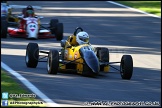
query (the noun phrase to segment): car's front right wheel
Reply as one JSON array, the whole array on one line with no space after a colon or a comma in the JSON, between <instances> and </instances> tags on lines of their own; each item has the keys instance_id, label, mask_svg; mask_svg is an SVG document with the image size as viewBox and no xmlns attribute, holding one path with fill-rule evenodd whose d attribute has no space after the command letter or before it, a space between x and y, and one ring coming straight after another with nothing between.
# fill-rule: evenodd
<instances>
[{"instance_id":1,"label":"car's front right wheel","mask_svg":"<svg viewBox=\"0 0 162 108\"><path fill-rule=\"evenodd\" d=\"M25 60L27 67L33 68L37 68L36 67L38 63L39 55L39 48L37 43L30 43L27 45L26 52Z\"/></svg>"}]
</instances>

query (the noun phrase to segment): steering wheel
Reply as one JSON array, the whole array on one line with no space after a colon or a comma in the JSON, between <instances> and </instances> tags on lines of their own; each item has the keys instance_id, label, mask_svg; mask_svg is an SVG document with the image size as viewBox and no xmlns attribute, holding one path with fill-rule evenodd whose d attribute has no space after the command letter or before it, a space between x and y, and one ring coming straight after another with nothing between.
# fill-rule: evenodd
<instances>
[{"instance_id":1,"label":"steering wheel","mask_svg":"<svg viewBox=\"0 0 162 108\"><path fill-rule=\"evenodd\" d=\"M76 34L78 31L78 30L82 31L84 30L80 27L77 27L74 32L74 36L76 36Z\"/></svg>"}]
</instances>

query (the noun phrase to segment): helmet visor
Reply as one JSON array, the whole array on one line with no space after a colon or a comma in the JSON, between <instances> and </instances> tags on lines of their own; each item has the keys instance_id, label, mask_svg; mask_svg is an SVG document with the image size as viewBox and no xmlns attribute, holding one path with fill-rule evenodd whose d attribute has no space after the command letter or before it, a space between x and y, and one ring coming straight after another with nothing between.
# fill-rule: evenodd
<instances>
[{"instance_id":1,"label":"helmet visor","mask_svg":"<svg viewBox=\"0 0 162 108\"><path fill-rule=\"evenodd\" d=\"M89 38L85 37L81 37L80 35L79 39L84 42L88 42L89 40Z\"/></svg>"},{"instance_id":2,"label":"helmet visor","mask_svg":"<svg viewBox=\"0 0 162 108\"><path fill-rule=\"evenodd\" d=\"M28 15L29 14L33 14L34 13L33 10L27 10Z\"/></svg>"}]
</instances>

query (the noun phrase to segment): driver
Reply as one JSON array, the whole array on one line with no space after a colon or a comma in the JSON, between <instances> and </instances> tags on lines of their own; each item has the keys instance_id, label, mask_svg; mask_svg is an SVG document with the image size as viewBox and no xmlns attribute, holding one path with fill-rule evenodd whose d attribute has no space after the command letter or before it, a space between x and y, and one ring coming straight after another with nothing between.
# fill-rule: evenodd
<instances>
[{"instance_id":1,"label":"driver","mask_svg":"<svg viewBox=\"0 0 162 108\"><path fill-rule=\"evenodd\" d=\"M85 44L89 44L89 36L87 32L83 31L79 32L76 36L76 40L79 45Z\"/></svg>"},{"instance_id":2,"label":"driver","mask_svg":"<svg viewBox=\"0 0 162 108\"><path fill-rule=\"evenodd\" d=\"M27 7L23 9L22 14L23 14L23 18L30 17L34 17L35 16L34 12L34 8L30 5L27 6ZM20 24L20 29L24 29L25 27L24 28L26 21L23 19L21 19Z\"/></svg>"},{"instance_id":3,"label":"driver","mask_svg":"<svg viewBox=\"0 0 162 108\"><path fill-rule=\"evenodd\" d=\"M31 17L36 16L34 14L34 10L32 6L30 5L28 5L24 10L23 8L23 12L22 12L25 18L26 17Z\"/></svg>"}]
</instances>

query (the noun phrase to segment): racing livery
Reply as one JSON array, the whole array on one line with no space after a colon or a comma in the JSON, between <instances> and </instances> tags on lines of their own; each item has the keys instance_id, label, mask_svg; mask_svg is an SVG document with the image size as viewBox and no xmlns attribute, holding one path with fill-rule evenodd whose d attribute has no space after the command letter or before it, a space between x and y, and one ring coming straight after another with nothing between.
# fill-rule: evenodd
<instances>
[{"instance_id":1,"label":"racing livery","mask_svg":"<svg viewBox=\"0 0 162 108\"><path fill-rule=\"evenodd\" d=\"M57 74L58 72L65 71L73 71L79 74L89 76L95 76L99 74L100 72L104 72L108 73L110 68L111 67L112 67L120 72L122 79L125 79L130 80L132 76L133 70L133 60L131 55L123 55L120 62L109 62L109 52L108 48L102 47L92 47L92 46L89 42L85 44L78 45L76 39L79 33L77 34L78 30L82 31L84 30L80 27L77 27L74 32L73 35L69 36L67 40L61 40L61 50L52 49L49 51L47 51L39 50L39 47L37 43L29 43L26 48L26 53L25 60L27 67L34 68L36 68L39 61L40 62L47 62L47 72L50 74ZM118 69L110 65L115 63L120 63L120 69ZM40 53L44 53L48 55L45 56L42 56L38 54ZM47 59L43 61L46 57ZM82 36L86 37L85 35Z\"/></svg>"}]
</instances>

